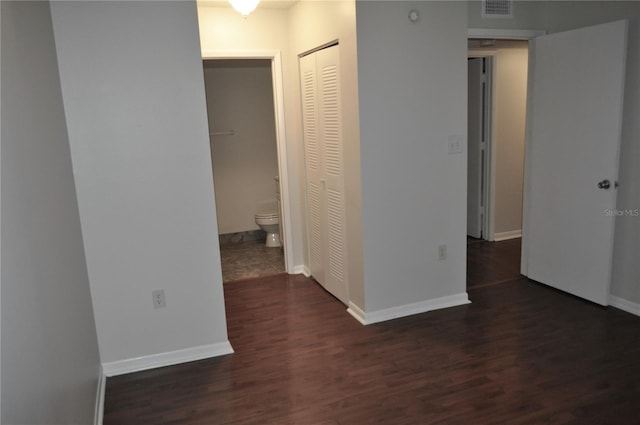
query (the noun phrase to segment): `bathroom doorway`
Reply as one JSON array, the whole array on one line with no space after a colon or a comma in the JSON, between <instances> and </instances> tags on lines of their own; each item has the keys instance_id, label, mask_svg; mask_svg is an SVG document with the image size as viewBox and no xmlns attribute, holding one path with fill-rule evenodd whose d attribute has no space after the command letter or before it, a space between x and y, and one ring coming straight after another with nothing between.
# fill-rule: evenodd
<instances>
[{"instance_id":1,"label":"bathroom doorway","mask_svg":"<svg viewBox=\"0 0 640 425\"><path fill-rule=\"evenodd\" d=\"M280 205L281 190L276 105L274 92L272 59L256 58L235 58L231 59L207 59L203 60L215 193L223 282L235 281L287 272L283 236L281 231L283 214Z\"/></svg>"},{"instance_id":2,"label":"bathroom doorway","mask_svg":"<svg viewBox=\"0 0 640 425\"><path fill-rule=\"evenodd\" d=\"M469 39L468 72L468 144L467 277L468 287L511 281L520 277L520 250L522 230L525 134L527 98L528 40Z\"/></svg>"}]
</instances>

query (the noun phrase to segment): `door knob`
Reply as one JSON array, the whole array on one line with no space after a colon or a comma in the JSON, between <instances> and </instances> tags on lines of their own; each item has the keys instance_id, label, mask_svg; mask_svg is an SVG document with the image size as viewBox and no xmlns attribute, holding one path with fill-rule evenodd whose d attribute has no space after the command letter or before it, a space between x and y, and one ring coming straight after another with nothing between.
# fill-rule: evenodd
<instances>
[{"instance_id":1,"label":"door knob","mask_svg":"<svg viewBox=\"0 0 640 425\"><path fill-rule=\"evenodd\" d=\"M599 189L603 189L605 190L610 188L611 186L610 181L607 179L600 181L597 185Z\"/></svg>"}]
</instances>

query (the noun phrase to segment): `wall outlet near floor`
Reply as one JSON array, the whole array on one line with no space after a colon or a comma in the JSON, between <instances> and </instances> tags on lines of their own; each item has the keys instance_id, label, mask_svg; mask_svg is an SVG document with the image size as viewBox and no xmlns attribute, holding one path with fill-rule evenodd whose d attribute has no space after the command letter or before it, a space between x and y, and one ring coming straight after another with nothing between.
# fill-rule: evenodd
<instances>
[{"instance_id":1,"label":"wall outlet near floor","mask_svg":"<svg viewBox=\"0 0 640 425\"><path fill-rule=\"evenodd\" d=\"M445 244L438 246L438 259L441 261L446 260L447 256L447 245Z\"/></svg>"},{"instance_id":2,"label":"wall outlet near floor","mask_svg":"<svg viewBox=\"0 0 640 425\"><path fill-rule=\"evenodd\" d=\"M153 308L156 309L160 308L164 308L166 307L164 290L155 290L152 292L153 304Z\"/></svg>"}]
</instances>

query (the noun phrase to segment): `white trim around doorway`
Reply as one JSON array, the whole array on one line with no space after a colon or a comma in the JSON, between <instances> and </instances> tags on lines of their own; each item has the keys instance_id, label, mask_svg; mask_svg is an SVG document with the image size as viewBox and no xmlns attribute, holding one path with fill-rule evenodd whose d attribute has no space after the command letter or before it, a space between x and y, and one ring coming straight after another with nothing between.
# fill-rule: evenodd
<instances>
[{"instance_id":1,"label":"white trim around doorway","mask_svg":"<svg viewBox=\"0 0 640 425\"><path fill-rule=\"evenodd\" d=\"M289 186L288 163L284 106L284 90L281 53L277 50L207 50L202 52L202 60L237 59L264 59L271 60L273 85L274 105L276 125L276 134L278 161L278 166L283 217L280 217L281 232L284 230L284 240L285 268L288 273L295 273L294 268L292 247L291 202Z\"/></svg>"},{"instance_id":2,"label":"white trim around doorway","mask_svg":"<svg viewBox=\"0 0 640 425\"><path fill-rule=\"evenodd\" d=\"M494 74L495 64L497 60L497 52L493 50L486 50L486 51L470 49L468 52L468 58L479 58L486 59L486 78L485 83L487 88L485 101L483 105L485 120L486 131L485 136L485 146L484 171L482 176L484 191L482 198L484 207L481 226L482 230L482 238L488 241L494 241L495 236L494 232L495 224L495 188L496 184L495 179L495 162L496 164L495 151L494 128L496 127L495 118L495 95Z\"/></svg>"},{"instance_id":3,"label":"white trim around doorway","mask_svg":"<svg viewBox=\"0 0 640 425\"><path fill-rule=\"evenodd\" d=\"M493 29L479 29L468 29L468 39L477 39L482 38L525 40L530 40L547 34L546 30L527 30ZM530 156L530 147L528 143L525 143L525 161L524 176L525 186L523 189L523 225L521 231L522 242L521 265L521 273L526 276L528 273L528 252L526 223L528 222L529 204L528 194L530 189L527 186L529 169L527 160ZM531 104L530 103L531 99L527 95L527 113L525 134L528 140ZM529 76L532 75L532 69L533 63L529 59ZM531 78L528 78L527 89L527 93L530 93Z\"/></svg>"}]
</instances>

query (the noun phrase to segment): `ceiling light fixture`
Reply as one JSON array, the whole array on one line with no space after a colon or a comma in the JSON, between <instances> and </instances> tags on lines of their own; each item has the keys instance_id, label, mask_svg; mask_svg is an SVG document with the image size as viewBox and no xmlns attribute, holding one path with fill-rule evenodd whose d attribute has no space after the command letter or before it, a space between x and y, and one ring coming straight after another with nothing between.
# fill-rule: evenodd
<instances>
[{"instance_id":1,"label":"ceiling light fixture","mask_svg":"<svg viewBox=\"0 0 640 425\"><path fill-rule=\"evenodd\" d=\"M261 0L228 0L232 7L244 17L246 18L249 14L255 10L260 1Z\"/></svg>"}]
</instances>

